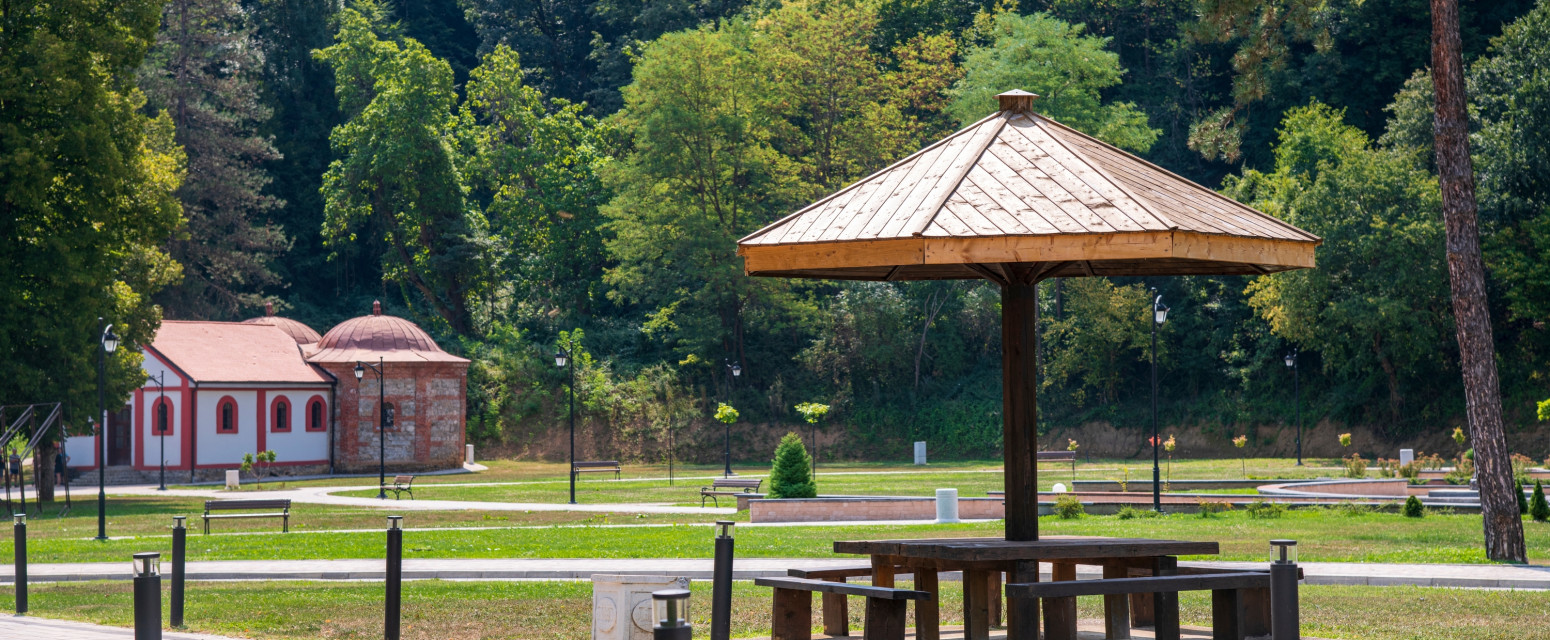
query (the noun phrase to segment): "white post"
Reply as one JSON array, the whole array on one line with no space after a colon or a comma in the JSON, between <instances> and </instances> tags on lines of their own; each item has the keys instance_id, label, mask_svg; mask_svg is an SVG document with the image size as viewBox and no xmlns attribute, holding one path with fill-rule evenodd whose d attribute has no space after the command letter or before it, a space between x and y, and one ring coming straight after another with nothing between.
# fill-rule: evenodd
<instances>
[{"instance_id":1,"label":"white post","mask_svg":"<svg viewBox=\"0 0 1550 640\"><path fill-rule=\"evenodd\" d=\"M1400 465L1410 464L1414 459L1414 453L1413 449L1401 449L1399 453L1399 461Z\"/></svg>"},{"instance_id":2,"label":"white post","mask_svg":"<svg viewBox=\"0 0 1550 640\"><path fill-rule=\"evenodd\" d=\"M474 464L475 460L474 451L474 444L465 444L465 464L470 465Z\"/></svg>"},{"instance_id":3,"label":"white post","mask_svg":"<svg viewBox=\"0 0 1550 640\"><path fill-rule=\"evenodd\" d=\"M240 470L226 470L225 475L225 485L228 490L237 490L240 486Z\"/></svg>"},{"instance_id":4,"label":"white post","mask_svg":"<svg viewBox=\"0 0 1550 640\"><path fill-rule=\"evenodd\" d=\"M914 442L914 464L918 466L922 466L927 464L926 447L926 442L922 441Z\"/></svg>"},{"instance_id":5,"label":"white post","mask_svg":"<svg viewBox=\"0 0 1550 640\"><path fill-rule=\"evenodd\" d=\"M937 523L955 523L960 522L958 515L958 492L956 488L936 489L936 501Z\"/></svg>"}]
</instances>

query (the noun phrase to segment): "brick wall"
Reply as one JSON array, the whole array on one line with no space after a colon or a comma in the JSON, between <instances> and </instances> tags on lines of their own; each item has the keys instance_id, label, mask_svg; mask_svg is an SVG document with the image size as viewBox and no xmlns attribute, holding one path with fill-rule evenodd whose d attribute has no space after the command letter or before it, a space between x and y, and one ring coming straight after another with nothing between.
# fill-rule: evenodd
<instances>
[{"instance_id":1,"label":"brick wall","mask_svg":"<svg viewBox=\"0 0 1550 640\"><path fill-rule=\"evenodd\" d=\"M383 401L394 406L394 425L386 432L385 457L389 472L452 468L461 466L465 439L466 378L467 364L461 363L386 362ZM369 371L359 382L354 379L353 363L328 363L322 365L340 380L335 404L336 435L334 444L337 470L345 473L373 471L377 468L380 452L378 421L378 377Z\"/></svg>"},{"instance_id":2,"label":"brick wall","mask_svg":"<svg viewBox=\"0 0 1550 640\"><path fill-rule=\"evenodd\" d=\"M899 498L891 497L859 498L858 497L766 500L749 500L750 522L768 522L872 521L881 520L934 520L936 516L936 498L920 497ZM1002 498L967 498L959 497L959 519L999 519L1005 517Z\"/></svg>"}]
</instances>

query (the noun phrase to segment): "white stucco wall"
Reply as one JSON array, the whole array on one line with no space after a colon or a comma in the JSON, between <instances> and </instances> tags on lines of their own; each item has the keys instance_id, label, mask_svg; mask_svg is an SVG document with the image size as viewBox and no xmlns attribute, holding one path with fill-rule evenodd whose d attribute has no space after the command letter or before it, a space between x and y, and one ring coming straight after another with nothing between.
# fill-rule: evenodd
<instances>
[{"instance_id":1,"label":"white stucco wall","mask_svg":"<svg viewBox=\"0 0 1550 640\"><path fill-rule=\"evenodd\" d=\"M66 441L65 448L66 454L69 458L67 463L69 467L92 468L96 466L96 437L91 435L69 437Z\"/></svg>"},{"instance_id":2,"label":"white stucco wall","mask_svg":"<svg viewBox=\"0 0 1550 640\"><path fill-rule=\"evenodd\" d=\"M166 387L177 387L183 385L183 379L176 371L166 366L154 355L147 351L142 351L143 356L142 369L149 377L142 387L149 388L156 388L160 382L158 376L165 374Z\"/></svg>"},{"instance_id":3,"label":"white stucco wall","mask_svg":"<svg viewBox=\"0 0 1550 640\"><path fill-rule=\"evenodd\" d=\"M200 390L197 396L197 420L199 425L196 461L199 466L222 464L240 464L243 454L257 452L257 395L255 391L209 388ZM218 404L221 398L231 396L237 403L237 417L238 429L236 434L219 432Z\"/></svg>"},{"instance_id":4,"label":"white stucco wall","mask_svg":"<svg viewBox=\"0 0 1550 640\"><path fill-rule=\"evenodd\" d=\"M290 432L275 432L272 425L266 436L266 447L276 453L276 463L285 463L326 461L328 457L328 433L326 428L329 419L327 391L273 391L268 393L267 403L272 407L275 396L283 396L290 401ZM312 397L320 397L324 404L323 421L324 431L306 432L307 404Z\"/></svg>"},{"instance_id":5,"label":"white stucco wall","mask_svg":"<svg viewBox=\"0 0 1550 640\"><path fill-rule=\"evenodd\" d=\"M143 443L139 465L144 466L159 466L162 462L160 437L155 435L155 413L154 408L161 395L159 390L143 391L141 406L137 408L141 414L139 422L140 427L135 437L137 441ZM171 427L170 434L166 438L166 465L170 468L182 464L182 439L184 432L183 415L186 411L181 390L167 389L164 394L170 406L169 414ZM172 385L170 373L168 383Z\"/></svg>"}]
</instances>

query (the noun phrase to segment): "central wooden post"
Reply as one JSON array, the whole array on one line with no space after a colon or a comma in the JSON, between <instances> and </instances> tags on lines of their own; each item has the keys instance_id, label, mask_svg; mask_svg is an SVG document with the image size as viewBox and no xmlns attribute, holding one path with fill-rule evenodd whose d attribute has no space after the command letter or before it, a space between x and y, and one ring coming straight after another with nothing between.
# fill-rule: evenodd
<instances>
[{"instance_id":1,"label":"central wooden post","mask_svg":"<svg viewBox=\"0 0 1550 640\"><path fill-rule=\"evenodd\" d=\"M1036 285L1013 280L1002 286L1003 364L1003 427L1005 502L1005 538L1011 541L1032 541L1038 539L1037 459L1037 352L1038 346Z\"/></svg>"}]
</instances>

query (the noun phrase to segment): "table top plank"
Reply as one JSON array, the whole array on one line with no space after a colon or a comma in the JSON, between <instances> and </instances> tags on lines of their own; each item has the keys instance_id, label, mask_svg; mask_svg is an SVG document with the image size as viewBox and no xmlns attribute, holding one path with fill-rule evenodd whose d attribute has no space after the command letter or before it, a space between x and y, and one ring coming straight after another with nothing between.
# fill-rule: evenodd
<instances>
[{"instance_id":1,"label":"table top plank","mask_svg":"<svg viewBox=\"0 0 1550 640\"><path fill-rule=\"evenodd\" d=\"M1047 536L1035 541L1009 541L999 538L956 538L855 541L835 541L834 552L844 554L881 555L961 561L1049 560L1083 558L1128 558L1189 555L1214 555L1220 553L1219 544L1215 542L1074 536Z\"/></svg>"}]
</instances>

